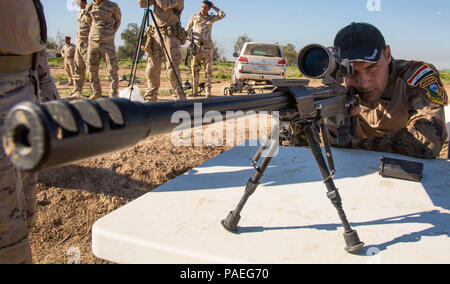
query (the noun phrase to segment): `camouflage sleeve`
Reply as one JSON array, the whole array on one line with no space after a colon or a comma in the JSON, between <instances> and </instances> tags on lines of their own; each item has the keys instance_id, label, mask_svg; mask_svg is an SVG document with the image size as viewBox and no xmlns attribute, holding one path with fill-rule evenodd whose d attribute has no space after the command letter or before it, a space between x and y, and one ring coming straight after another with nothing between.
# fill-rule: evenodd
<instances>
[{"instance_id":1,"label":"camouflage sleeve","mask_svg":"<svg viewBox=\"0 0 450 284\"><path fill-rule=\"evenodd\" d=\"M150 6L154 5L155 1L156 0L149 0L151 1L145 0L138 0L138 5L139 3L140 8L147 8L148 3L149 5Z\"/></svg>"},{"instance_id":2,"label":"camouflage sleeve","mask_svg":"<svg viewBox=\"0 0 450 284\"><path fill-rule=\"evenodd\" d=\"M117 4L116 6L115 4L113 12L114 24L114 32L115 34L118 30L121 24L121 19L122 17L120 8Z\"/></svg>"},{"instance_id":3,"label":"camouflage sleeve","mask_svg":"<svg viewBox=\"0 0 450 284\"><path fill-rule=\"evenodd\" d=\"M214 16L213 21L214 22L220 21L221 20L226 17L226 14L221 10L219 10L218 15Z\"/></svg>"},{"instance_id":4,"label":"camouflage sleeve","mask_svg":"<svg viewBox=\"0 0 450 284\"><path fill-rule=\"evenodd\" d=\"M61 49L60 53L61 51L61 55L64 59L66 57L65 52L65 44Z\"/></svg>"},{"instance_id":5,"label":"camouflage sleeve","mask_svg":"<svg viewBox=\"0 0 450 284\"><path fill-rule=\"evenodd\" d=\"M53 79L50 73L50 68L48 64L47 53L44 48L39 54L39 61L37 70L39 79L39 99L43 102L47 102L53 100L59 100L60 98L59 94Z\"/></svg>"},{"instance_id":6,"label":"camouflage sleeve","mask_svg":"<svg viewBox=\"0 0 450 284\"><path fill-rule=\"evenodd\" d=\"M184 0L155 0L155 1L161 8L165 10L177 7L179 4L183 4L184 2Z\"/></svg>"},{"instance_id":7,"label":"camouflage sleeve","mask_svg":"<svg viewBox=\"0 0 450 284\"><path fill-rule=\"evenodd\" d=\"M386 152L397 153L414 157L431 159L438 157L447 137L443 106L440 104L430 101L428 91L424 88L419 87L411 90L413 92L410 97L409 103L410 107L409 111L410 117L406 127L390 135L368 139L359 139L356 137L352 137L352 147L362 149Z\"/></svg>"},{"instance_id":8,"label":"camouflage sleeve","mask_svg":"<svg viewBox=\"0 0 450 284\"><path fill-rule=\"evenodd\" d=\"M186 26L186 31L188 32L192 29L194 22L194 15L192 15L189 20L187 27Z\"/></svg>"}]
</instances>

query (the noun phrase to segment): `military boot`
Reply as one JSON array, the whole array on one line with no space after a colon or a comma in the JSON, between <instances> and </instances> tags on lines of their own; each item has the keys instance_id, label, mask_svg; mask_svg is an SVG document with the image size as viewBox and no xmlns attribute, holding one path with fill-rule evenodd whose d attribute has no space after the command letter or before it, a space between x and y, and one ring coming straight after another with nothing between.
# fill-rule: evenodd
<instances>
[{"instance_id":1,"label":"military boot","mask_svg":"<svg viewBox=\"0 0 450 284\"><path fill-rule=\"evenodd\" d=\"M71 93L68 97L70 99L79 99L83 97L82 94L82 92L80 91L75 91Z\"/></svg>"},{"instance_id":2,"label":"military boot","mask_svg":"<svg viewBox=\"0 0 450 284\"><path fill-rule=\"evenodd\" d=\"M89 100L94 100L98 99L102 97L102 94L100 93L94 93L93 95L89 97Z\"/></svg>"},{"instance_id":3,"label":"military boot","mask_svg":"<svg viewBox=\"0 0 450 284\"><path fill-rule=\"evenodd\" d=\"M157 93L148 91L144 94L144 98L147 103L152 103L157 101Z\"/></svg>"},{"instance_id":4,"label":"military boot","mask_svg":"<svg viewBox=\"0 0 450 284\"><path fill-rule=\"evenodd\" d=\"M157 102L157 100L154 96L153 98L147 98L145 99L146 103L153 103Z\"/></svg>"}]
</instances>

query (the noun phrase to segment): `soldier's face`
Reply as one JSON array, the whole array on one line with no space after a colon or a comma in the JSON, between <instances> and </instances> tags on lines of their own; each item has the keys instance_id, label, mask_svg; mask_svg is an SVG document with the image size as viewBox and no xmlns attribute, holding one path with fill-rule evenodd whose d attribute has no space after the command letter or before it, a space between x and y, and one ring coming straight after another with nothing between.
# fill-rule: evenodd
<instances>
[{"instance_id":1,"label":"soldier's face","mask_svg":"<svg viewBox=\"0 0 450 284\"><path fill-rule=\"evenodd\" d=\"M366 62L362 61L354 62L354 74L345 78L345 82L346 86L355 88L358 93L363 100L369 103L374 103L378 102L387 88L389 76L389 66L391 59L390 47L388 46L378 61L379 62Z\"/></svg>"},{"instance_id":2,"label":"soldier's face","mask_svg":"<svg viewBox=\"0 0 450 284\"><path fill-rule=\"evenodd\" d=\"M203 3L202 4L201 9L201 13L202 15L206 15L210 10L211 9L207 4Z\"/></svg>"}]
</instances>

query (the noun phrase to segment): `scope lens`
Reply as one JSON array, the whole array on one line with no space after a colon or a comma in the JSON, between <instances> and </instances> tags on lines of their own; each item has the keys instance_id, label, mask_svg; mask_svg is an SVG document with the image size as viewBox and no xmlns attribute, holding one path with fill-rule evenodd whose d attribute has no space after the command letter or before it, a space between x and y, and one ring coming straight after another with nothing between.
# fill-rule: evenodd
<instances>
[{"instance_id":1,"label":"scope lens","mask_svg":"<svg viewBox=\"0 0 450 284\"><path fill-rule=\"evenodd\" d=\"M305 55L302 59L301 65L304 72L306 76L313 77L319 77L325 73L329 67L329 57L327 53L323 48L316 47L310 49Z\"/></svg>"}]
</instances>

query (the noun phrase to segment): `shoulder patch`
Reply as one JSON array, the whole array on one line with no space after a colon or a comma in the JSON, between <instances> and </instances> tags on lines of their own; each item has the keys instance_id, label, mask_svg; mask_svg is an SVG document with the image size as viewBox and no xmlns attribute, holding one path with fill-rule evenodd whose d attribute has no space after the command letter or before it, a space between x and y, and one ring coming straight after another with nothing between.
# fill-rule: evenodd
<instances>
[{"instance_id":1,"label":"shoulder patch","mask_svg":"<svg viewBox=\"0 0 450 284\"><path fill-rule=\"evenodd\" d=\"M408 85L412 86L413 87L417 87L422 80L435 73L431 67L429 65L425 64L424 64L408 79Z\"/></svg>"},{"instance_id":2,"label":"shoulder patch","mask_svg":"<svg viewBox=\"0 0 450 284\"><path fill-rule=\"evenodd\" d=\"M448 97L445 89L441 81L437 76L438 75L429 75L423 79L419 85L420 88L424 89L427 96L432 102L442 105L446 106L448 103Z\"/></svg>"}]
</instances>

